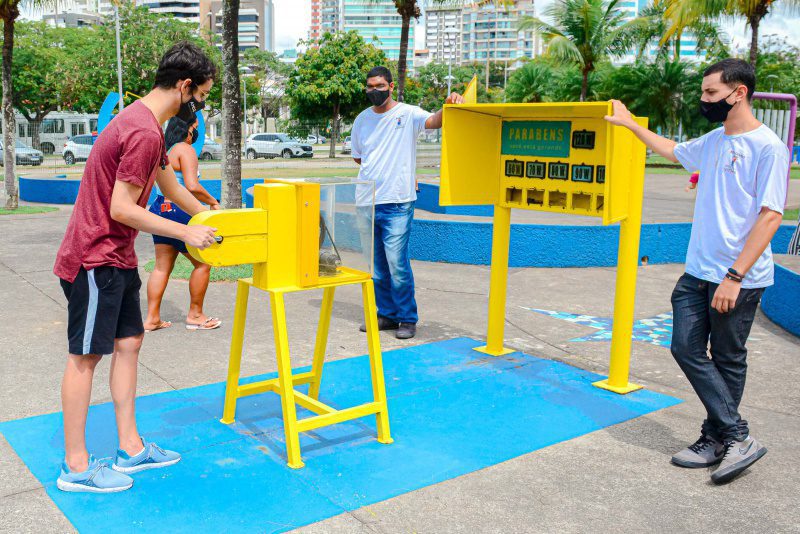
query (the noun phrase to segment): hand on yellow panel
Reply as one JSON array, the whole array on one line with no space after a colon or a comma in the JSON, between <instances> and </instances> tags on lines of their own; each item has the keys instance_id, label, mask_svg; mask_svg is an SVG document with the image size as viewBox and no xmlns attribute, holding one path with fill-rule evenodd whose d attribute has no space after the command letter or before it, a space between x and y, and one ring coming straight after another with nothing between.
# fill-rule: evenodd
<instances>
[{"instance_id":1,"label":"hand on yellow panel","mask_svg":"<svg viewBox=\"0 0 800 534\"><path fill-rule=\"evenodd\" d=\"M612 99L611 101L613 109L613 115L607 115L604 117L606 121L618 126L631 127L637 125L632 115L625 105L621 101Z\"/></svg>"},{"instance_id":2,"label":"hand on yellow panel","mask_svg":"<svg viewBox=\"0 0 800 534\"><path fill-rule=\"evenodd\" d=\"M466 101L462 95L455 92L452 92L447 98L445 101L445 104L462 104Z\"/></svg>"},{"instance_id":3,"label":"hand on yellow panel","mask_svg":"<svg viewBox=\"0 0 800 534\"><path fill-rule=\"evenodd\" d=\"M207 248L216 242L214 233L218 229L203 225L192 225L185 227L183 241L189 246L202 250Z\"/></svg>"}]
</instances>

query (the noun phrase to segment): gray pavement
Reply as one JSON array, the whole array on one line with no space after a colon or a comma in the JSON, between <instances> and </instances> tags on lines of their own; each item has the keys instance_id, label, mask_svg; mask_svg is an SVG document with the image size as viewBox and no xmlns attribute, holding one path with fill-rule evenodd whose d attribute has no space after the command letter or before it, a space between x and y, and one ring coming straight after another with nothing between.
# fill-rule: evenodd
<instances>
[{"instance_id":1,"label":"gray pavement","mask_svg":"<svg viewBox=\"0 0 800 534\"><path fill-rule=\"evenodd\" d=\"M422 533L495 532L499 533L615 531L718 532L737 530L757 532L800 532L797 502L800 473L793 463L800 453L800 392L800 340L782 331L759 313L751 335L748 384L742 409L756 435L771 452L750 471L732 483L718 487L709 484L708 471L680 469L669 465L670 454L696 438L703 409L666 348L634 342L631 379L653 390L684 399L684 403L463 476L305 527L300 533ZM60 410L59 390L65 346L65 300L50 268L71 210L63 207L58 213L0 218L0 364L0 422ZM604 374L607 368L609 343L572 343L571 339L594 330L523 310L524 306L600 316L612 314L615 269L511 269L506 329L507 346ZM235 284L215 283L208 289L207 310L225 321L220 331L190 332L176 327L146 335L140 362L139 393L143 395L222 381L225 377ZM484 337L489 277L488 267L414 262L421 319L418 338L404 343L385 333L380 337L384 350L459 336ZM0 532L66 532L73 529L7 443L0 436ZM256 292L251 299L242 375L275 371L274 345L265 295ZM366 353L366 343L354 332L360 322L360 294L347 288L338 292L329 344L332 360ZM287 297L290 341L296 366L309 364L321 295L312 291ZM638 269L637 319L670 311L669 297L682 265L651 265ZM188 302L187 282L171 281L165 297L164 317L181 324ZM99 365L93 402L109 402L107 362ZM136 243L142 265L153 256L151 238L143 234ZM674 196L685 200L682 183Z\"/></svg>"}]
</instances>

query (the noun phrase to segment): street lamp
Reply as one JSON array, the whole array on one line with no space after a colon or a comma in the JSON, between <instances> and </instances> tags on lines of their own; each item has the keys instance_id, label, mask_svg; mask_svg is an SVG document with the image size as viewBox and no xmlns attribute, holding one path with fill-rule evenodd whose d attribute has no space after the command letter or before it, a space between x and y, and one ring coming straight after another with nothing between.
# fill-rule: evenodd
<instances>
[{"instance_id":1,"label":"street lamp","mask_svg":"<svg viewBox=\"0 0 800 534\"><path fill-rule=\"evenodd\" d=\"M766 80L770 80L770 92L774 92L774 80L778 79L779 77L778 75L774 74L770 74L765 77Z\"/></svg>"},{"instance_id":2,"label":"street lamp","mask_svg":"<svg viewBox=\"0 0 800 534\"><path fill-rule=\"evenodd\" d=\"M120 34L120 30L119 7L118 2L114 2L116 33L116 44L117 66L119 101L118 107L120 112L122 111L124 107L122 81L122 68L121 57Z\"/></svg>"},{"instance_id":3,"label":"street lamp","mask_svg":"<svg viewBox=\"0 0 800 534\"><path fill-rule=\"evenodd\" d=\"M451 92L452 82L453 77L452 74L452 60L453 50L457 43L457 36L459 32L456 28L451 27L445 29L443 33L447 36L448 50L448 74L447 79L448 83L447 96L449 96Z\"/></svg>"},{"instance_id":4,"label":"street lamp","mask_svg":"<svg viewBox=\"0 0 800 534\"><path fill-rule=\"evenodd\" d=\"M246 67L239 67L239 70L242 75L242 82L244 101L244 113L243 117L244 121L244 138L247 139L247 99L246 84L246 80L244 75L250 72L250 69Z\"/></svg>"}]
</instances>

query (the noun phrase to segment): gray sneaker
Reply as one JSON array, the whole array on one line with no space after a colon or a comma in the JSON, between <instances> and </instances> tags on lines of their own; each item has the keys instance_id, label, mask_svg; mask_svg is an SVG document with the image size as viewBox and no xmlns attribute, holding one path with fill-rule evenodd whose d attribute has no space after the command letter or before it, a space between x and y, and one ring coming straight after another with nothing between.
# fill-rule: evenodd
<instances>
[{"instance_id":1,"label":"gray sneaker","mask_svg":"<svg viewBox=\"0 0 800 534\"><path fill-rule=\"evenodd\" d=\"M716 439L702 435L695 443L675 454L672 458L672 463L679 466L691 468L702 468L711 466L721 461L724 454L724 444Z\"/></svg>"},{"instance_id":2,"label":"gray sneaker","mask_svg":"<svg viewBox=\"0 0 800 534\"><path fill-rule=\"evenodd\" d=\"M725 443L725 451L723 459L719 466L711 475L711 479L714 483L719 484L727 482L733 479L753 464L767 453L767 449L753 438L749 436L742 441L736 441L732 440Z\"/></svg>"}]
</instances>

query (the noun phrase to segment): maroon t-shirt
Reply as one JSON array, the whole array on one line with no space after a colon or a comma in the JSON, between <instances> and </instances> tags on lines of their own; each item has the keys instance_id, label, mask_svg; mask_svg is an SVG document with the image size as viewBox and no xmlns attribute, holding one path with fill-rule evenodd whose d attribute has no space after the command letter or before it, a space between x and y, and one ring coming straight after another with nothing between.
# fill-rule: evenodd
<instances>
[{"instance_id":1,"label":"maroon t-shirt","mask_svg":"<svg viewBox=\"0 0 800 534\"><path fill-rule=\"evenodd\" d=\"M138 262L134 248L134 243L138 230L113 220L109 214L113 189L117 179L143 188L137 204L144 208L148 201L158 167L168 163L162 129L152 112L140 101L136 101L121 112L112 120L97 139L87 161L74 208L55 262L54 273L62 279L72 283L82 266L87 270L102 266L111 266L127 269L137 268Z\"/></svg>"}]
</instances>

